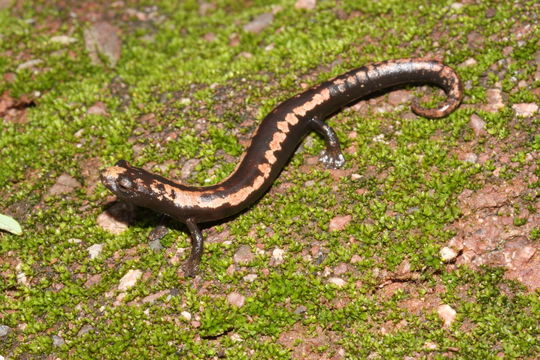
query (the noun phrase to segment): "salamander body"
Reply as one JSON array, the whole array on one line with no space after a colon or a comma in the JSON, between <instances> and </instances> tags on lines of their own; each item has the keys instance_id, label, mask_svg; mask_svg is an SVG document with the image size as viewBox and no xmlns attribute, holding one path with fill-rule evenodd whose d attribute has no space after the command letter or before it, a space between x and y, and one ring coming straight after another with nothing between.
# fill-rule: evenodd
<instances>
[{"instance_id":1,"label":"salamander body","mask_svg":"<svg viewBox=\"0 0 540 360\"><path fill-rule=\"evenodd\" d=\"M130 166L124 159L103 171L101 177L103 184L120 199L167 215L187 225L192 235L192 252L185 266L186 275L193 275L199 265L203 249L203 236L197 224L221 219L234 215L252 204L268 190L306 134L314 130L322 135L326 143L326 148L320 159L328 168L339 168L345 163L335 132L322 121L348 104L372 93L396 86L408 84L432 84L444 89L447 99L435 109L425 109L413 100L412 109L418 115L431 118L444 117L460 105L463 95L461 82L455 71L438 61L419 58L386 61L363 66L315 86L281 103L263 119L237 166L230 176L219 183L211 186L201 187L183 185L136 167Z\"/></svg>"}]
</instances>

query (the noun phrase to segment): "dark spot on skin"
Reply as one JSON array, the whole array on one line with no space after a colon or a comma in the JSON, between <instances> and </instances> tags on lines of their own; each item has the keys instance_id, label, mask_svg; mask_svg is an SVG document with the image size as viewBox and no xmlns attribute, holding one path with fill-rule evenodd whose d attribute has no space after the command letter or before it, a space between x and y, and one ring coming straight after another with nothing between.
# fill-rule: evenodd
<instances>
[{"instance_id":1,"label":"dark spot on skin","mask_svg":"<svg viewBox=\"0 0 540 360\"><path fill-rule=\"evenodd\" d=\"M203 193L200 198L202 202L210 202L216 198L217 198L217 195L214 193Z\"/></svg>"}]
</instances>

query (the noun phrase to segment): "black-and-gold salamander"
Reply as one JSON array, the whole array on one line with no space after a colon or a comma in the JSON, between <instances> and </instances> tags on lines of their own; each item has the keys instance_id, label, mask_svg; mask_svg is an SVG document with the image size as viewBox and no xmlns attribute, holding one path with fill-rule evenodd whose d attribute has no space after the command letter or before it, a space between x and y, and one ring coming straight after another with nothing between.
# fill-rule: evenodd
<instances>
[{"instance_id":1,"label":"black-and-gold salamander","mask_svg":"<svg viewBox=\"0 0 540 360\"><path fill-rule=\"evenodd\" d=\"M332 128L323 122L325 118L352 102L373 93L396 86L410 84L432 84L443 89L448 98L435 109L423 108L414 100L411 109L418 115L431 118L439 118L447 115L459 106L463 96L462 84L456 72L451 68L436 60L414 58L379 62L363 66L315 86L281 103L263 119L252 138L251 142L232 174L218 184L204 187L188 186L174 182L163 177L130 165L122 159L115 165L104 170L101 175L102 183L121 200L165 214L187 225L191 235L191 253L184 267L185 274L192 277L197 271L203 251L203 237L198 224L222 219L233 215L250 206L268 190L306 134L313 130L321 134L327 146L320 159L327 168L340 168L345 161L336 135Z\"/></svg>"}]
</instances>

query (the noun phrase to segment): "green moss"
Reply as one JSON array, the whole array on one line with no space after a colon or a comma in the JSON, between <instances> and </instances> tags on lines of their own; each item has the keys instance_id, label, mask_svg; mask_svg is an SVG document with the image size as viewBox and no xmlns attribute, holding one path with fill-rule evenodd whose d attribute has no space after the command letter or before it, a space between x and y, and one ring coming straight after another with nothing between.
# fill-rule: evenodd
<instances>
[{"instance_id":1,"label":"green moss","mask_svg":"<svg viewBox=\"0 0 540 360\"><path fill-rule=\"evenodd\" d=\"M48 356L64 358L184 358L279 359L292 357L292 350L278 339L289 330L301 328L298 345L324 329L335 337L336 343L319 344L313 351L318 357L344 348L347 358L403 358L407 356L446 358L449 353L458 358L531 358L537 357L540 318L538 297L505 280L500 269L447 271L437 252L452 236L447 226L459 216L457 197L465 188L479 188L475 175L496 170L492 162L479 166L459 161L454 154L461 142L472 141L469 118L475 112L485 120L489 138L506 141L513 125L531 134L527 146L516 151L511 161L528 167L528 153L539 148L534 119L516 123L511 104L537 101L533 77L537 28L517 39L515 23L529 23L535 2L465 4L459 9L453 1L319 1L315 11L296 10L290 1L215 1L205 16L199 15L199 1L134 1L106 9L119 14L114 22L122 31L122 55L115 69L91 65L83 43L84 20L71 18L69 9L43 2L24 4L21 8L0 11L0 71L15 74L14 82L0 81L0 90L17 99L25 95L36 96L35 105L27 109L27 123L2 122L0 136L0 198L4 210L26 205L23 236L0 235L0 323L13 329L0 343L0 355L9 358ZM85 160L96 158L104 167L123 157L138 165L168 163L160 172L166 176L191 158L200 160L189 181L200 185L215 183L229 175L243 150L238 137L252 134L256 125L274 106L300 91L300 83L312 85L360 65L382 59L439 54L459 72L466 85L465 105L443 120L410 119L399 112L367 114L346 109L328 120L337 132L346 151L347 168L360 176L335 178L320 166L303 167L306 158L316 156L325 146L320 138L311 134L268 193L252 208L227 222L204 231L208 234L228 233L227 242L208 242L199 280L179 278L175 255L182 262L190 242L184 228L176 224L162 242L165 249L156 253L147 246L147 232L160 220L158 215L145 212L121 235L108 234L95 224L108 192L100 185L87 195L88 184L81 171ZM403 306L407 300L428 298L437 285L437 296L458 311L457 321L445 329L433 308L411 313ZM381 295L381 276L397 270L407 260L419 279L391 295ZM67 195L47 197L47 192L62 172L76 177L84 187ZM486 89L502 87L506 108L496 113L477 110L486 100ZM147 274L116 303L119 279L132 268ZM273 23L257 35L245 32L243 26L261 13L275 11ZM244 243L255 253L254 261L231 272L234 252ZM333 267L345 263L348 269L338 276L347 283L342 288L329 283ZM353 218L344 230L329 232L329 224L335 215ZM247 297L244 307L232 308L225 295L235 291ZM109 116L89 115L86 111L98 101L104 103ZM86 248L99 242L105 246L99 257L90 261ZM68 45L50 42L51 36L68 34L78 41ZM126 7L157 15L142 21L124 11ZM142 304L142 298L165 290L169 293L152 303ZM273 263L270 256L276 248L284 251L283 263ZM43 61L32 68L16 70L20 64L37 58ZM500 178L512 178L517 169L499 168ZM515 225L525 225L528 220L516 210ZM51 335L61 336L66 344L56 347ZM95 274L102 279L90 287L86 281ZM239 127L254 113L252 128ZM141 115L155 114L155 121L142 122ZM54 21L61 22L55 31L44 26ZM127 93L120 95L112 84L121 84ZM538 239L539 228L531 229L530 239ZM190 322L179 315L185 310L193 316ZM253 283L243 279L248 273L257 276ZM179 135L172 141L164 140L169 132ZM473 57L475 65L458 66ZM203 38L210 32L216 36L211 42ZM436 350L426 349L426 342L435 343ZM432 106L439 98L428 95ZM229 44L237 36L238 46Z\"/></svg>"}]
</instances>

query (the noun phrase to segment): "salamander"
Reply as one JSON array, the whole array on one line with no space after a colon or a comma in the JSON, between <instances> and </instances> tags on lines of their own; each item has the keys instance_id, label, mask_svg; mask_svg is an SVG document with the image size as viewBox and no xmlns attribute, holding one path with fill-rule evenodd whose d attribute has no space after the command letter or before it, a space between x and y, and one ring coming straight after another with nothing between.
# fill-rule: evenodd
<instances>
[{"instance_id":1,"label":"salamander","mask_svg":"<svg viewBox=\"0 0 540 360\"><path fill-rule=\"evenodd\" d=\"M224 219L231 216L250 206L268 190L306 134L315 130L324 138L326 147L319 160L328 168L340 168L345 162L338 139L333 129L322 121L353 101L373 93L396 86L412 84L432 84L443 89L446 95L446 100L436 108L430 109L421 106L414 99L410 108L418 115L430 118L439 118L447 115L459 106L463 96L462 82L453 69L436 60L420 58L411 58L378 62L359 67L313 87L281 103L264 118L253 135L250 143L233 172L218 184L203 187L181 184L131 165L123 159L101 172L101 182L121 200L162 213L185 224L191 234L191 253L184 266L185 276L194 276L201 261L204 239L198 224Z\"/></svg>"}]
</instances>

